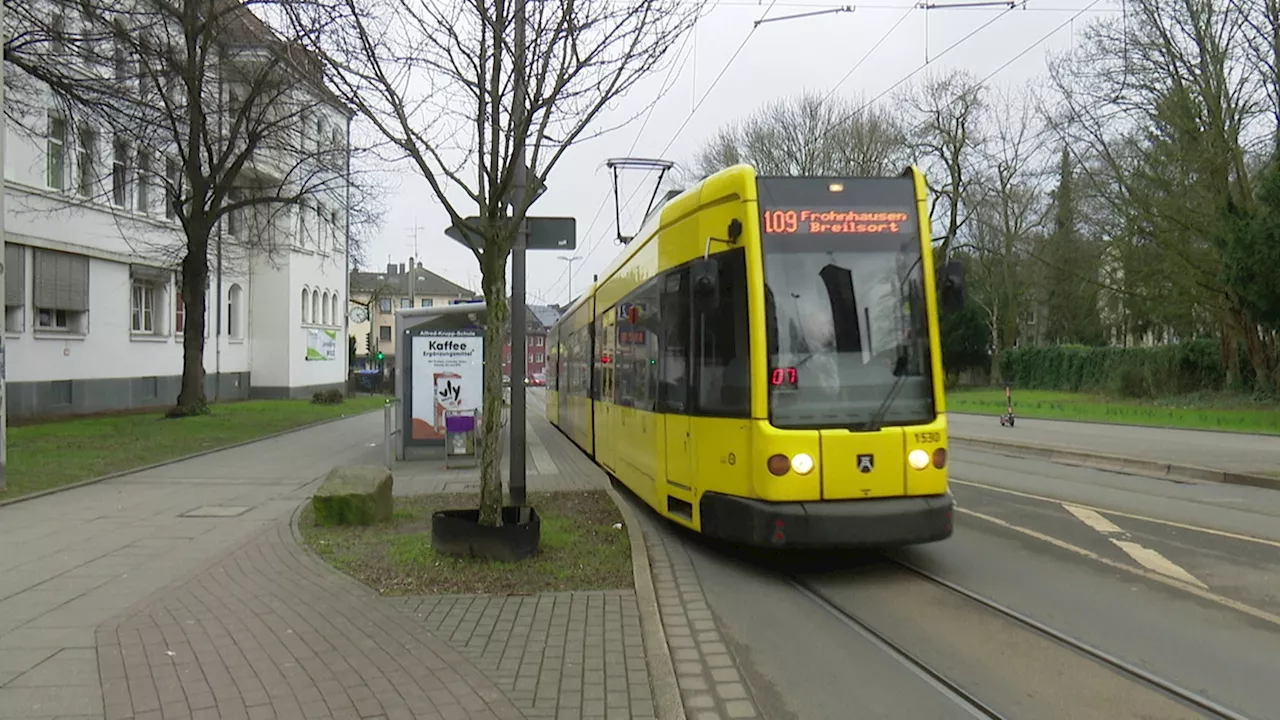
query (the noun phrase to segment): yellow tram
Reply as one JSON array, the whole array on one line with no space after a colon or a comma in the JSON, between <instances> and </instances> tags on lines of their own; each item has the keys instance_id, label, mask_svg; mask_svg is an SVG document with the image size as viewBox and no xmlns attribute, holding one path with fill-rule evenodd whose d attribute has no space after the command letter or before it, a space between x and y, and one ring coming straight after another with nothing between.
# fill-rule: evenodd
<instances>
[{"instance_id":1,"label":"yellow tram","mask_svg":"<svg viewBox=\"0 0 1280 720\"><path fill-rule=\"evenodd\" d=\"M963 303L963 274L958 262L947 264L941 289L936 286L925 179L914 166L895 178L760 177L751 166L736 165L710 176L652 210L635 239L549 331L547 418L617 479L668 519L708 535L751 545L818 547L894 546L943 540L953 534L953 503L947 477L947 433L938 318L940 304L957 307Z\"/></svg>"}]
</instances>

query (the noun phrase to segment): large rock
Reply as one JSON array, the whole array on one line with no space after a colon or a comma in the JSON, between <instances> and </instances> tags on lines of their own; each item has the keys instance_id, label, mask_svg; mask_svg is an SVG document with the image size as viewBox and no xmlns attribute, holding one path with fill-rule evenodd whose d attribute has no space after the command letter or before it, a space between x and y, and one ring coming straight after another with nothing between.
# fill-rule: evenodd
<instances>
[{"instance_id":1,"label":"large rock","mask_svg":"<svg viewBox=\"0 0 1280 720\"><path fill-rule=\"evenodd\" d=\"M331 471L313 497L313 506L317 526L343 525L367 525L391 520L393 508L393 479L391 471L382 466L369 465L365 466L338 466Z\"/></svg>"}]
</instances>

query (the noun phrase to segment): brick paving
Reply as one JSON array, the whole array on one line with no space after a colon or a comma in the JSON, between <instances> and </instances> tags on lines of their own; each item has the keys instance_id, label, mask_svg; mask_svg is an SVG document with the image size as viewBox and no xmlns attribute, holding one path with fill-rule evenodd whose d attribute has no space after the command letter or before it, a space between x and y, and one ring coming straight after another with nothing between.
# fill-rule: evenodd
<instances>
[{"instance_id":1,"label":"brick paving","mask_svg":"<svg viewBox=\"0 0 1280 720\"><path fill-rule=\"evenodd\" d=\"M640 616L634 590L563 593L548 593L523 597L443 596L398 598L394 603L426 626L432 633L451 644L497 684L528 718L554 718L558 720L583 720L624 718L651 720L656 717L645 656Z\"/></svg>"},{"instance_id":2,"label":"brick paving","mask_svg":"<svg viewBox=\"0 0 1280 720\"><path fill-rule=\"evenodd\" d=\"M641 523L666 640L674 662L676 679L688 720L748 719L761 717L757 705L739 670L739 661L727 647L698 579L691 560L681 541L660 517L625 489L621 487L622 500L631 504ZM530 435L537 434L540 442L556 460L560 474L570 482L603 486L610 482L604 472L546 420L542 404L530 402Z\"/></svg>"},{"instance_id":3,"label":"brick paving","mask_svg":"<svg viewBox=\"0 0 1280 720\"><path fill-rule=\"evenodd\" d=\"M304 553L295 542L287 523L279 523L133 612L98 629L97 638L106 720L301 719L515 719L523 715L473 664L366 588Z\"/></svg>"}]
</instances>

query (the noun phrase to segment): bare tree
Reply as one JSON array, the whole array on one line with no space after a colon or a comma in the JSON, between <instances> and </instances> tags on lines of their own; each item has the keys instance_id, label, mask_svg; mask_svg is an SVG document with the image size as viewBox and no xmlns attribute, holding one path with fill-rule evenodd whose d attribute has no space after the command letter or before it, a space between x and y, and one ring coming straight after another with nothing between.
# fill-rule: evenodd
<instances>
[{"instance_id":1,"label":"bare tree","mask_svg":"<svg viewBox=\"0 0 1280 720\"><path fill-rule=\"evenodd\" d=\"M750 163L763 173L778 175L891 175L901 171L907 160L904 131L897 119L888 112L867 104L856 98L826 98L820 93L807 92L770 103L740 123L724 127L702 148L694 165L702 177L739 162Z\"/></svg>"},{"instance_id":2,"label":"bare tree","mask_svg":"<svg viewBox=\"0 0 1280 720\"><path fill-rule=\"evenodd\" d=\"M1238 349L1243 349L1255 377L1266 387L1280 382L1280 352L1275 333L1261 326L1242 301L1242 288L1233 286L1225 270L1239 226L1259 211L1254 178L1274 151L1277 123L1267 74L1258 70L1274 66L1274 36L1263 42L1257 30L1271 31L1268 12L1253 14L1260 3L1170 2L1166 0L1136 0L1131 3L1128 22L1100 21L1089 26L1076 53L1053 64L1052 77L1062 103L1055 129L1092 186L1108 190L1103 195L1131 243L1125 254L1164 271L1150 277L1149 294L1177 300L1187 318L1208 316L1222 342L1224 364L1239 378Z\"/></svg>"},{"instance_id":3,"label":"bare tree","mask_svg":"<svg viewBox=\"0 0 1280 720\"><path fill-rule=\"evenodd\" d=\"M898 104L902 106L906 117L915 118L915 124L908 129L908 142L917 162L922 165L933 196L930 214L944 230L940 253L945 259L951 243L961 232L971 213L964 200L971 195L972 176L970 170L980 165L978 154L984 145L989 127L985 126L987 105L986 88L966 70L953 70L941 75L928 75L919 83L904 89L899 95ZM936 220L940 213L943 219L939 224Z\"/></svg>"},{"instance_id":4,"label":"bare tree","mask_svg":"<svg viewBox=\"0 0 1280 720\"><path fill-rule=\"evenodd\" d=\"M1033 300L1029 291L1029 253L1036 239L1043 234L1047 208L1042 168L1044 157L1032 105L1026 92L1016 91L995 94L986 101L1001 121L994 124L982 146L945 157L959 157L970 160L960 175L949 175L953 187L962 187L965 194L955 203L947 196L949 222L961 224L958 236L949 239L951 251L968 250L982 291L972 296L986 311L993 353L992 378L999 380L998 352L1016 345L1021 325ZM951 211L960 206L969 207L965 215L973 221L966 225ZM935 146L961 148L959 142L940 141ZM943 136L942 127L934 126L938 137ZM975 123L981 118L971 117L965 123Z\"/></svg>"},{"instance_id":5,"label":"bare tree","mask_svg":"<svg viewBox=\"0 0 1280 720\"><path fill-rule=\"evenodd\" d=\"M64 130L73 135L78 152L75 192L124 210L161 212L181 230L171 236L137 232L126 213L114 215L133 252L180 270L180 291L188 325L204 327L211 268L244 267L251 260L272 262L284 248L304 246L338 258L349 250L351 224L358 229L377 219L352 209L368 207L359 196L366 187L352 181L349 111L323 84L322 66L296 43L285 40L253 12L252 0L43 0L19 18L29 25L17 35L29 41L5 44L5 61L25 71L22 80L34 81L33 93L51 95L65 110ZM171 416L206 413L202 331L184 333L182 386Z\"/></svg>"},{"instance_id":6,"label":"bare tree","mask_svg":"<svg viewBox=\"0 0 1280 720\"><path fill-rule=\"evenodd\" d=\"M656 69L701 10L701 3L672 0L582 0L564 3L482 0L460 3L411 2L407 0L288 0L291 16L313 50L327 61L335 88L385 139L394 159L408 161L427 181L457 227L482 241L472 249L480 266L489 327L496 335L485 349L483 433L497 438L501 419L502 340L510 329L505 272L516 229L526 216L534 194L512 201L521 157L532 185L542 184L569 146L584 139L604 108ZM501 522L502 487L497 443L485 442L482 453L480 523L494 526ZM477 208L482 228L465 224L468 207Z\"/></svg>"}]
</instances>

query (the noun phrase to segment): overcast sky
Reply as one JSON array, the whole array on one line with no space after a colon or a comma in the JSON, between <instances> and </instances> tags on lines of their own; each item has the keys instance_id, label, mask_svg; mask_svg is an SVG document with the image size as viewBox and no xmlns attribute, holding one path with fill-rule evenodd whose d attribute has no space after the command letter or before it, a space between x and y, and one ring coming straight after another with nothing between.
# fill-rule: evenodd
<instances>
[{"instance_id":1,"label":"overcast sky","mask_svg":"<svg viewBox=\"0 0 1280 720\"><path fill-rule=\"evenodd\" d=\"M1120 0L1031 0L1018 8L911 9L914 4L900 0L854 6L855 11L760 24L731 65L725 65L770 4L742 0L711 0L712 6L670 64L673 77L668 80L666 69L638 85L596 124L602 127L642 110L667 82L671 89L659 101L641 133L642 118L619 130L569 149L548 178L549 191L533 206L532 215L577 217L578 248L575 253L541 251L528 253L528 299L535 304L569 301L568 263L557 257L574 253L572 289L575 296L618 255L611 177L604 160L621 156L660 157L682 163L692 160L699 147L726 121L752 112L764 103L807 89L829 91L898 22L897 28L863 64L839 86L838 94L871 99L915 71L915 78L960 66L983 78L1028 48L1032 49L992 78L992 84L1022 84L1046 73L1047 54L1070 49L1073 37L1093 18L1120 13ZM406 169L397 175L381 230L368 251L368 265L382 269L388 261L405 262L414 254L414 227L417 231L417 254L431 271L479 292L479 269L472 254L442 234L448 217L423 180ZM622 213L623 232L634 234L656 178L636 169L621 172L623 200L641 186ZM843 5L829 0L776 0L767 17L778 18ZM958 41L995 18L989 26L957 45ZM691 117L690 112L710 87L710 93ZM930 0L938 5L972 0Z\"/></svg>"}]
</instances>

